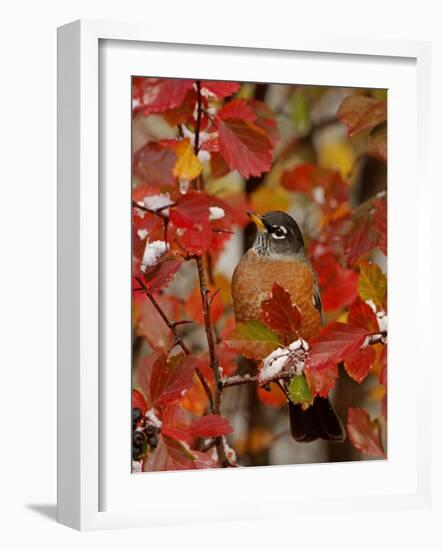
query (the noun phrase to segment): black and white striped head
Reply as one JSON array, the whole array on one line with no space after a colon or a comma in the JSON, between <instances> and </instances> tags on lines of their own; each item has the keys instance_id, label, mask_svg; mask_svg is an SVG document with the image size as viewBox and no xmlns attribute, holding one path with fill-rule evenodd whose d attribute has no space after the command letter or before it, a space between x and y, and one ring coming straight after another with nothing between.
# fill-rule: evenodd
<instances>
[{"instance_id":1,"label":"black and white striped head","mask_svg":"<svg viewBox=\"0 0 442 550\"><path fill-rule=\"evenodd\" d=\"M304 243L301 231L295 220L288 214L282 211L271 211L259 216L252 212L248 212L248 215L255 224L257 228L257 233L253 244L253 248L259 255L266 256L279 256L304 255Z\"/></svg>"}]
</instances>

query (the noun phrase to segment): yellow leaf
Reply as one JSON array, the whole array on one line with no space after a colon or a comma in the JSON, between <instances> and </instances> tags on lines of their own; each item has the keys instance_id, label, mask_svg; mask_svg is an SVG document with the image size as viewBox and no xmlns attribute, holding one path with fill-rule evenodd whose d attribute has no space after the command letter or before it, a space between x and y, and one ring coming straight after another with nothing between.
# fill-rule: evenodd
<instances>
[{"instance_id":1,"label":"yellow leaf","mask_svg":"<svg viewBox=\"0 0 442 550\"><path fill-rule=\"evenodd\" d=\"M343 179L348 178L352 170L356 157L353 147L348 141L337 141L333 140L325 141L320 145L318 162L321 167L339 171Z\"/></svg>"},{"instance_id":2,"label":"yellow leaf","mask_svg":"<svg viewBox=\"0 0 442 550\"><path fill-rule=\"evenodd\" d=\"M387 279L385 275L377 264L363 260L359 261L360 271L358 289L360 297L365 301L371 301L380 308L384 308L383 307L387 289Z\"/></svg>"},{"instance_id":3,"label":"yellow leaf","mask_svg":"<svg viewBox=\"0 0 442 550\"><path fill-rule=\"evenodd\" d=\"M283 188L279 186L274 187L262 186L252 193L251 198L251 204L254 211L260 214L273 210L280 210L287 211L291 204L291 194Z\"/></svg>"},{"instance_id":4,"label":"yellow leaf","mask_svg":"<svg viewBox=\"0 0 442 550\"><path fill-rule=\"evenodd\" d=\"M368 397L369 400L374 401L381 401L385 395L386 391L386 387L382 385L378 385L376 386L370 390Z\"/></svg>"},{"instance_id":5,"label":"yellow leaf","mask_svg":"<svg viewBox=\"0 0 442 550\"><path fill-rule=\"evenodd\" d=\"M176 177L187 180L192 180L199 176L202 170L202 166L201 163L195 154L191 143L189 139L187 138L176 142L173 148L177 156L177 160L174 167L173 174Z\"/></svg>"}]
</instances>

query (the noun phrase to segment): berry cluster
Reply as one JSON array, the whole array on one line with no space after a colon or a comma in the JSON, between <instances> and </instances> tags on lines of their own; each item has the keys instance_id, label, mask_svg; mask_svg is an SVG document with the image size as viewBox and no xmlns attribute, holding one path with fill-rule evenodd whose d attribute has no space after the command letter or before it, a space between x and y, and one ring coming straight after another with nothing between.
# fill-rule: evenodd
<instances>
[{"instance_id":1,"label":"berry cluster","mask_svg":"<svg viewBox=\"0 0 442 550\"><path fill-rule=\"evenodd\" d=\"M148 450L149 449L155 449L158 444L158 434L161 430L151 423L150 423L148 418L144 417L141 410L138 408L132 408L132 460L141 460Z\"/></svg>"}]
</instances>

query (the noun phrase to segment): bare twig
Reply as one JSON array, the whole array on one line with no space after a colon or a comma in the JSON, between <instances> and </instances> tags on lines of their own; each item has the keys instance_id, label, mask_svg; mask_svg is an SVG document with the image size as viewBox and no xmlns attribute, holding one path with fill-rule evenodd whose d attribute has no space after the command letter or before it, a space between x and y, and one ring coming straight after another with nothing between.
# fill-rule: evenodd
<instances>
[{"instance_id":1,"label":"bare twig","mask_svg":"<svg viewBox=\"0 0 442 550\"><path fill-rule=\"evenodd\" d=\"M187 356L191 355L191 352L176 329L177 325L190 322L189 321L175 322L170 321L168 317L159 304L148 287L144 283L140 277L136 277L137 282L139 283L143 291L163 320L175 337L175 345L179 345L183 351ZM212 392L199 367L195 365L195 371L207 395L211 411L214 412L214 400Z\"/></svg>"}]
</instances>

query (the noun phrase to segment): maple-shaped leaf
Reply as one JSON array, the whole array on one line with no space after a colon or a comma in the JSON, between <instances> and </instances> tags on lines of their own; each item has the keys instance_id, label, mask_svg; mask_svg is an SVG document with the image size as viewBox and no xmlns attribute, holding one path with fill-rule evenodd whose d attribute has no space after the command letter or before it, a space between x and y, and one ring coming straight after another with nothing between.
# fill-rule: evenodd
<instances>
[{"instance_id":1,"label":"maple-shaped leaf","mask_svg":"<svg viewBox=\"0 0 442 550\"><path fill-rule=\"evenodd\" d=\"M133 156L133 171L134 175L148 185L159 186L175 186L174 168L177 160L177 155L173 150L162 145L156 142L151 141L139 149Z\"/></svg>"},{"instance_id":2,"label":"maple-shaped leaf","mask_svg":"<svg viewBox=\"0 0 442 550\"><path fill-rule=\"evenodd\" d=\"M237 92L240 87L240 83L236 82L220 81L212 81L203 80L201 83L201 88L204 90L205 89L211 94L215 96L220 99L227 97Z\"/></svg>"},{"instance_id":3,"label":"maple-shaped leaf","mask_svg":"<svg viewBox=\"0 0 442 550\"><path fill-rule=\"evenodd\" d=\"M384 100L379 100L368 97L356 95L351 95L343 100L338 110L337 115L340 121L346 125L350 136L364 130L371 129L385 121L387 117L387 102Z\"/></svg>"},{"instance_id":4,"label":"maple-shaped leaf","mask_svg":"<svg viewBox=\"0 0 442 550\"><path fill-rule=\"evenodd\" d=\"M354 303L349 307L348 322L350 324L355 325L366 329L368 333L373 333L379 331L378 321L376 315L371 307L364 301L358 296Z\"/></svg>"},{"instance_id":5,"label":"maple-shaped leaf","mask_svg":"<svg viewBox=\"0 0 442 550\"><path fill-rule=\"evenodd\" d=\"M145 415L147 409L147 405L145 399L143 395L139 390L133 389L132 392L132 398L131 400L132 408L139 408L144 416L144 413Z\"/></svg>"},{"instance_id":6,"label":"maple-shaped leaf","mask_svg":"<svg viewBox=\"0 0 442 550\"><path fill-rule=\"evenodd\" d=\"M246 120L252 122L256 120L256 116L248 101L244 99L236 99L227 103L218 111L217 115L221 120L233 119Z\"/></svg>"},{"instance_id":7,"label":"maple-shaped leaf","mask_svg":"<svg viewBox=\"0 0 442 550\"><path fill-rule=\"evenodd\" d=\"M386 454L382 442L382 438L381 425L377 419L372 421L368 413L363 408L349 408L348 413L347 426L347 430L350 440L355 448L361 452L375 457L386 458Z\"/></svg>"},{"instance_id":8,"label":"maple-shaped leaf","mask_svg":"<svg viewBox=\"0 0 442 550\"><path fill-rule=\"evenodd\" d=\"M196 359L191 356L186 356L183 354L179 354L166 361L165 355L160 356L154 364L152 370L150 382L150 396L153 406L157 407L169 404L180 399L192 384L193 376L196 363Z\"/></svg>"},{"instance_id":9,"label":"maple-shaped leaf","mask_svg":"<svg viewBox=\"0 0 442 550\"><path fill-rule=\"evenodd\" d=\"M359 283L359 294L364 301L371 301L377 306L382 309L384 305L387 289L387 279L385 275L377 264L369 262L365 260L361 260L359 263L360 268Z\"/></svg>"},{"instance_id":10,"label":"maple-shaped leaf","mask_svg":"<svg viewBox=\"0 0 442 550\"><path fill-rule=\"evenodd\" d=\"M215 121L219 134L219 149L221 154L229 166L233 170L237 170L243 177L247 179L251 176L258 176L270 170L272 159L272 144L264 131L253 123L246 120L232 119L223 120L217 117Z\"/></svg>"},{"instance_id":11,"label":"maple-shaped leaf","mask_svg":"<svg viewBox=\"0 0 442 550\"><path fill-rule=\"evenodd\" d=\"M214 437L227 435L233 431L229 421L217 414L213 414L211 415L207 415L193 420L190 426L190 432L193 437Z\"/></svg>"},{"instance_id":12,"label":"maple-shaped leaf","mask_svg":"<svg viewBox=\"0 0 442 550\"><path fill-rule=\"evenodd\" d=\"M265 386L267 387L257 386L257 395L259 400L266 405L277 408L281 408L283 406L287 404L287 399L284 393L278 385L273 382L271 382Z\"/></svg>"},{"instance_id":13,"label":"maple-shaped leaf","mask_svg":"<svg viewBox=\"0 0 442 550\"><path fill-rule=\"evenodd\" d=\"M297 336L301 323L301 313L296 304L292 304L291 294L277 283L273 283L271 298L261 303L261 319L269 328L285 335L290 335Z\"/></svg>"},{"instance_id":14,"label":"maple-shaped leaf","mask_svg":"<svg viewBox=\"0 0 442 550\"><path fill-rule=\"evenodd\" d=\"M369 140L373 147L375 152L384 160L387 161L387 122L383 122L372 129L369 136Z\"/></svg>"},{"instance_id":15,"label":"maple-shaped leaf","mask_svg":"<svg viewBox=\"0 0 442 550\"><path fill-rule=\"evenodd\" d=\"M331 363L336 364L344 360L360 349L366 338L367 334L367 330L361 327L340 322L333 322L323 329L310 343L310 351L307 359L306 366L309 369L315 369L323 367Z\"/></svg>"},{"instance_id":16,"label":"maple-shaped leaf","mask_svg":"<svg viewBox=\"0 0 442 550\"><path fill-rule=\"evenodd\" d=\"M366 378L373 366L376 356L376 352L372 346L368 346L345 358L344 366L347 373L352 379L359 383L360 383Z\"/></svg>"},{"instance_id":17,"label":"maple-shaped leaf","mask_svg":"<svg viewBox=\"0 0 442 550\"><path fill-rule=\"evenodd\" d=\"M156 291L166 287L183 263L183 259L175 256L165 256L155 265L149 268L146 268L143 273L145 286L152 291Z\"/></svg>"},{"instance_id":18,"label":"maple-shaped leaf","mask_svg":"<svg viewBox=\"0 0 442 550\"><path fill-rule=\"evenodd\" d=\"M160 435L157 448L148 452L143 462L143 471L161 471L190 470L195 469L195 463L196 457L188 447L180 441L164 435Z\"/></svg>"},{"instance_id":19,"label":"maple-shaped leaf","mask_svg":"<svg viewBox=\"0 0 442 550\"><path fill-rule=\"evenodd\" d=\"M187 93L193 87L194 81L192 80L167 78L145 78L139 77L133 79L133 88L134 102L133 113L136 114L140 112L147 116L153 113L159 113L179 107L183 102Z\"/></svg>"},{"instance_id":20,"label":"maple-shaped leaf","mask_svg":"<svg viewBox=\"0 0 442 550\"><path fill-rule=\"evenodd\" d=\"M227 347L248 358L255 359L261 359L267 356L278 347L279 341L276 334L259 321L253 320L243 323L237 323L235 327L223 342Z\"/></svg>"}]
</instances>

